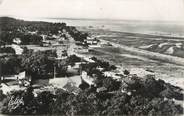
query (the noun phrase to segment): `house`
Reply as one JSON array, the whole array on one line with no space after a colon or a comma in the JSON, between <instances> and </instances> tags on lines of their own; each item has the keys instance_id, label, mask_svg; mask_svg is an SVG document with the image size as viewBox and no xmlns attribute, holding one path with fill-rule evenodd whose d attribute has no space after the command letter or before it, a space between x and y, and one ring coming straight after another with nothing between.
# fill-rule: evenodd
<instances>
[{"instance_id":1,"label":"house","mask_svg":"<svg viewBox=\"0 0 184 116\"><path fill-rule=\"evenodd\" d=\"M45 42L46 41L47 35L42 34L41 37L43 38L43 42Z\"/></svg>"},{"instance_id":2,"label":"house","mask_svg":"<svg viewBox=\"0 0 184 116\"><path fill-rule=\"evenodd\" d=\"M57 57L59 59L66 59L68 55L67 56L67 51L61 48L59 50L59 47L56 51Z\"/></svg>"},{"instance_id":3,"label":"house","mask_svg":"<svg viewBox=\"0 0 184 116\"><path fill-rule=\"evenodd\" d=\"M98 45L99 40L98 40L94 37L87 37L87 39L83 41L90 47L100 47L99 43Z\"/></svg>"},{"instance_id":4,"label":"house","mask_svg":"<svg viewBox=\"0 0 184 116\"><path fill-rule=\"evenodd\" d=\"M89 52L89 49L86 47L84 47L80 46L79 48L79 46L74 49L75 52L84 53Z\"/></svg>"},{"instance_id":5,"label":"house","mask_svg":"<svg viewBox=\"0 0 184 116\"><path fill-rule=\"evenodd\" d=\"M11 83L12 83L20 85L25 86L31 85L30 84L32 80L31 76L27 74L26 75L26 71L23 71L17 74L11 75L5 75L1 76L1 80L2 82L6 82L6 80L9 80L11 82L7 82L11 85ZM16 81L19 83L14 82Z\"/></svg>"},{"instance_id":6,"label":"house","mask_svg":"<svg viewBox=\"0 0 184 116\"><path fill-rule=\"evenodd\" d=\"M99 66L96 68L100 71L103 71L105 69Z\"/></svg>"},{"instance_id":7,"label":"house","mask_svg":"<svg viewBox=\"0 0 184 116\"><path fill-rule=\"evenodd\" d=\"M99 93L99 92L103 92L107 91L107 88L103 87L100 87L99 89L98 87L96 91Z\"/></svg>"},{"instance_id":8,"label":"house","mask_svg":"<svg viewBox=\"0 0 184 116\"><path fill-rule=\"evenodd\" d=\"M62 42L66 39L63 37L59 37L58 40L60 42Z\"/></svg>"},{"instance_id":9,"label":"house","mask_svg":"<svg viewBox=\"0 0 184 116\"><path fill-rule=\"evenodd\" d=\"M101 45L95 44L96 45L92 44L94 45L89 45L90 48L94 48L101 47Z\"/></svg>"},{"instance_id":10,"label":"house","mask_svg":"<svg viewBox=\"0 0 184 116\"><path fill-rule=\"evenodd\" d=\"M115 79L120 79L121 77L122 76L118 76L117 73L110 71L107 71L103 72L104 76L109 77L111 77Z\"/></svg>"},{"instance_id":11,"label":"house","mask_svg":"<svg viewBox=\"0 0 184 116\"><path fill-rule=\"evenodd\" d=\"M75 62L75 65L72 67L75 69L79 69L81 64L84 62Z\"/></svg>"},{"instance_id":12,"label":"house","mask_svg":"<svg viewBox=\"0 0 184 116\"><path fill-rule=\"evenodd\" d=\"M70 78L52 78L54 79L49 79L49 84L55 86L53 87L62 88L68 83L69 79Z\"/></svg>"},{"instance_id":13,"label":"house","mask_svg":"<svg viewBox=\"0 0 184 116\"><path fill-rule=\"evenodd\" d=\"M33 35L38 33L38 31L28 31L29 34Z\"/></svg>"},{"instance_id":14,"label":"house","mask_svg":"<svg viewBox=\"0 0 184 116\"><path fill-rule=\"evenodd\" d=\"M19 44L21 43L21 39L19 38L14 38L13 41L14 43Z\"/></svg>"},{"instance_id":15,"label":"house","mask_svg":"<svg viewBox=\"0 0 184 116\"><path fill-rule=\"evenodd\" d=\"M83 81L84 81L90 85L94 85L94 78L91 77L87 75L87 72L83 71L82 72L81 77Z\"/></svg>"},{"instance_id":16,"label":"house","mask_svg":"<svg viewBox=\"0 0 184 116\"><path fill-rule=\"evenodd\" d=\"M90 63L94 63L95 61L88 57L86 57L82 58L86 61Z\"/></svg>"},{"instance_id":17,"label":"house","mask_svg":"<svg viewBox=\"0 0 184 116\"><path fill-rule=\"evenodd\" d=\"M12 91L26 90L26 87L21 87L17 85L13 85L9 86L7 84L1 83L1 89L3 92L3 94L7 95L8 94Z\"/></svg>"},{"instance_id":18,"label":"house","mask_svg":"<svg viewBox=\"0 0 184 116\"><path fill-rule=\"evenodd\" d=\"M60 37L58 36L54 34L53 33L52 37L58 39Z\"/></svg>"},{"instance_id":19,"label":"house","mask_svg":"<svg viewBox=\"0 0 184 116\"><path fill-rule=\"evenodd\" d=\"M21 55L23 52L23 50L19 45L13 44L10 46L16 51L14 52L18 55Z\"/></svg>"},{"instance_id":20,"label":"house","mask_svg":"<svg viewBox=\"0 0 184 116\"><path fill-rule=\"evenodd\" d=\"M43 47L47 47L50 46L50 43L44 42L42 44Z\"/></svg>"},{"instance_id":21,"label":"house","mask_svg":"<svg viewBox=\"0 0 184 116\"><path fill-rule=\"evenodd\" d=\"M85 40L87 44L92 45L96 45L98 43L96 39L92 40L91 39L89 40Z\"/></svg>"},{"instance_id":22,"label":"house","mask_svg":"<svg viewBox=\"0 0 184 116\"><path fill-rule=\"evenodd\" d=\"M49 80L49 85L52 85L54 87L66 90L67 91L69 91L73 93L79 93L76 91L79 91L79 87L78 89L79 86L82 82L80 75L74 75L76 76L67 77L63 77L65 78L61 77L50 79Z\"/></svg>"},{"instance_id":23,"label":"house","mask_svg":"<svg viewBox=\"0 0 184 116\"><path fill-rule=\"evenodd\" d=\"M79 69L79 68L72 67L71 65L68 65L67 69L67 73L70 75L79 75L80 74Z\"/></svg>"},{"instance_id":24,"label":"house","mask_svg":"<svg viewBox=\"0 0 184 116\"><path fill-rule=\"evenodd\" d=\"M16 75L4 75L2 76L1 77L1 81L8 80L18 80L18 76Z\"/></svg>"},{"instance_id":25,"label":"house","mask_svg":"<svg viewBox=\"0 0 184 116\"><path fill-rule=\"evenodd\" d=\"M25 79L26 78L26 74L24 70L23 72L18 73L20 74L9 75L5 75L1 76L1 80L12 80Z\"/></svg>"},{"instance_id":26,"label":"house","mask_svg":"<svg viewBox=\"0 0 184 116\"><path fill-rule=\"evenodd\" d=\"M97 45L98 43L97 39L94 37L86 37L88 38L84 41L89 45Z\"/></svg>"},{"instance_id":27,"label":"house","mask_svg":"<svg viewBox=\"0 0 184 116\"><path fill-rule=\"evenodd\" d=\"M88 36L86 39L89 40L93 40L94 38Z\"/></svg>"}]
</instances>

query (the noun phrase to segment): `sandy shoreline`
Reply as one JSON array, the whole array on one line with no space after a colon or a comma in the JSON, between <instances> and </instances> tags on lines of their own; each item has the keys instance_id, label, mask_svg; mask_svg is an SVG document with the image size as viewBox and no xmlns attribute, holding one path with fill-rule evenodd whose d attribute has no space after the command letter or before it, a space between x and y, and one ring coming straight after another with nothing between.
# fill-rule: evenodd
<instances>
[{"instance_id":1,"label":"sandy shoreline","mask_svg":"<svg viewBox=\"0 0 184 116\"><path fill-rule=\"evenodd\" d=\"M154 65L150 66L151 65L146 64L146 62L152 61L152 60L148 58L148 60L144 61L144 59L142 59L145 63L141 66L132 65L128 65L128 66L123 64L123 62L115 63L115 64L120 66L118 67L123 67L124 69L128 69L129 71L134 70L134 71L130 73L132 73L136 74L141 77L143 77L147 74L150 74L150 72L145 70L149 69L153 71L155 72L151 72L153 76L154 74L156 79L161 79L168 83L173 84L171 85L177 86L184 90L184 77L183 79L184 70L183 66L179 66L175 64L165 63L163 63L160 67L158 62L155 62ZM129 55L125 54L125 55L120 53L120 54L115 53L110 53L110 52L97 49L92 49L98 52L112 56L123 57L128 57L128 58L132 56L133 55ZM138 55L134 55L133 59L138 58L139 61L140 59ZM100 58L100 56L95 56L98 57ZM143 57L145 58L147 59L147 57ZM116 45L115 47L117 47ZM115 58L117 57L113 57ZM156 59L155 61L157 61ZM110 62L112 62L111 60Z\"/></svg>"}]
</instances>

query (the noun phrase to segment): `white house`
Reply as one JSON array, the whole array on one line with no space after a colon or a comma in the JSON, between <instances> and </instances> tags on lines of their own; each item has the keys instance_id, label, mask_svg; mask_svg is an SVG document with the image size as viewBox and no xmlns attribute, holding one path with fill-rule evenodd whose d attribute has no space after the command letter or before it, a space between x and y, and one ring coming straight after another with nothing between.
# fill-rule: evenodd
<instances>
[{"instance_id":1,"label":"white house","mask_svg":"<svg viewBox=\"0 0 184 116\"><path fill-rule=\"evenodd\" d=\"M82 71L82 75L81 76L84 81L90 85L94 85L94 78L92 78L86 74L88 73L84 71Z\"/></svg>"},{"instance_id":2,"label":"white house","mask_svg":"<svg viewBox=\"0 0 184 116\"><path fill-rule=\"evenodd\" d=\"M87 39L85 40L87 44L92 45L97 45L98 43L97 39L94 37L87 37Z\"/></svg>"},{"instance_id":3,"label":"white house","mask_svg":"<svg viewBox=\"0 0 184 116\"><path fill-rule=\"evenodd\" d=\"M23 50L19 45L13 44L10 46L16 51L14 52L18 55L21 55L23 52Z\"/></svg>"},{"instance_id":4,"label":"white house","mask_svg":"<svg viewBox=\"0 0 184 116\"><path fill-rule=\"evenodd\" d=\"M19 44L21 43L21 39L19 38L14 38L13 41L14 43Z\"/></svg>"},{"instance_id":5,"label":"white house","mask_svg":"<svg viewBox=\"0 0 184 116\"><path fill-rule=\"evenodd\" d=\"M22 79L26 79L26 72L24 71L22 72L21 72L18 74L11 75L7 75L1 76L1 80L10 79L15 80Z\"/></svg>"},{"instance_id":6,"label":"white house","mask_svg":"<svg viewBox=\"0 0 184 116\"><path fill-rule=\"evenodd\" d=\"M23 86L26 82L27 85L30 84L31 80L31 76L27 75L26 76L26 71L22 71L24 72L20 72L19 74L9 75L5 75L1 76L1 80L3 81L4 80L15 80L19 81L19 84L23 84Z\"/></svg>"}]
</instances>

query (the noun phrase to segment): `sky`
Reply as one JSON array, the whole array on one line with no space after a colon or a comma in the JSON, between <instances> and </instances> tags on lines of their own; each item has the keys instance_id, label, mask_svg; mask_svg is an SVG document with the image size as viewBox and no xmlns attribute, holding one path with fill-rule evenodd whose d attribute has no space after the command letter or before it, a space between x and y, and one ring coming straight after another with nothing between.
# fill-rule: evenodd
<instances>
[{"instance_id":1,"label":"sky","mask_svg":"<svg viewBox=\"0 0 184 116\"><path fill-rule=\"evenodd\" d=\"M27 17L34 18L38 17L63 18L82 18L103 19L114 19L137 20L148 20L175 21L184 21L184 0L0 0L0 16L6 16Z\"/></svg>"}]
</instances>

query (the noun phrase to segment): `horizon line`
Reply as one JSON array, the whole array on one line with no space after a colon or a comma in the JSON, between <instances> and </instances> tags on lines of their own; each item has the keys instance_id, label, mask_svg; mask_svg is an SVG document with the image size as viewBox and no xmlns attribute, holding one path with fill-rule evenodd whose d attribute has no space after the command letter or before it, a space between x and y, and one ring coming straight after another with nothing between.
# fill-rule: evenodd
<instances>
[{"instance_id":1,"label":"horizon line","mask_svg":"<svg viewBox=\"0 0 184 116\"><path fill-rule=\"evenodd\" d=\"M180 20L179 21L175 20L150 20L136 19L120 19L116 18L118 19L112 18L88 18L80 17L82 18L76 17L26 17L22 16L8 15L0 15L0 17L7 17L19 19L24 19L22 20L27 19L59 19L74 20L94 20L109 21L132 21L147 22L179 22L177 23L181 22L184 23L184 21Z\"/></svg>"}]
</instances>

